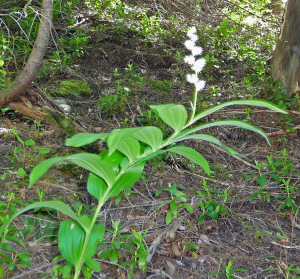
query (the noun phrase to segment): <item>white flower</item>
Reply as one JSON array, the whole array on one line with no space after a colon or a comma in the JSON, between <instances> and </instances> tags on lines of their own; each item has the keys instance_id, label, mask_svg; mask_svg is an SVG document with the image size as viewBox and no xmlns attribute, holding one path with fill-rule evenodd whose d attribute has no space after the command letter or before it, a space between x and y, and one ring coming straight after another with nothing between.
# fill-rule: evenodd
<instances>
[{"instance_id":1,"label":"white flower","mask_svg":"<svg viewBox=\"0 0 300 279\"><path fill-rule=\"evenodd\" d=\"M195 61L195 57L192 55L188 56L187 55L184 59L185 63L189 64L190 65L194 65Z\"/></svg>"},{"instance_id":2,"label":"white flower","mask_svg":"<svg viewBox=\"0 0 300 279\"><path fill-rule=\"evenodd\" d=\"M198 46L193 46L195 47L191 50L193 55L194 56L201 55L202 53L202 48Z\"/></svg>"},{"instance_id":3,"label":"white flower","mask_svg":"<svg viewBox=\"0 0 300 279\"><path fill-rule=\"evenodd\" d=\"M198 36L195 34L191 34L193 35L189 36L190 40L194 41L195 43L198 39Z\"/></svg>"},{"instance_id":4,"label":"white flower","mask_svg":"<svg viewBox=\"0 0 300 279\"><path fill-rule=\"evenodd\" d=\"M191 74L193 75L188 74L187 76L187 80L189 83L196 84L198 82L198 78L196 74Z\"/></svg>"},{"instance_id":5,"label":"white flower","mask_svg":"<svg viewBox=\"0 0 300 279\"><path fill-rule=\"evenodd\" d=\"M199 59L197 60L193 63L192 68L196 73L200 73L204 67L205 65L205 59Z\"/></svg>"},{"instance_id":6,"label":"white flower","mask_svg":"<svg viewBox=\"0 0 300 279\"><path fill-rule=\"evenodd\" d=\"M191 40L187 40L186 42L185 40L185 45L188 50L192 50L195 46L195 42Z\"/></svg>"},{"instance_id":7,"label":"white flower","mask_svg":"<svg viewBox=\"0 0 300 279\"><path fill-rule=\"evenodd\" d=\"M201 91L204 87L205 85L205 81L201 80L198 80L196 84L195 83L195 87L197 91Z\"/></svg>"},{"instance_id":8,"label":"white flower","mask_svg":"<svg viewBox=\"0 0 300 279\"><path fill-rule=\"evenodd\" d=\"M196 27L194 26L192 27L191 27L187 33L187 35L190 39L192 35L193 36L196 32Z\"/></svg>"}]
</instances>

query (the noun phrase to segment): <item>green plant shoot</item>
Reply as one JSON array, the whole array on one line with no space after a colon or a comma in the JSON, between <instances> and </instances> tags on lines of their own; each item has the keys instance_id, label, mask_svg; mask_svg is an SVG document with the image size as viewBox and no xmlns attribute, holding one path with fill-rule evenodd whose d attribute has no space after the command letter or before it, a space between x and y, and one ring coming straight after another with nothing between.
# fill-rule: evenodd
<instances>
[{"instance_id":1,"label":"green plant shoot","mask_svg":"<svg viewBox=\"0 0 300 279\"><path fill-rule=\"evenodd\" d=\"M224 120L202 124L195 124L201 119L225 107L236 105L245 105L263 107L282 113L287 113L270 102L258 100L239 100L229 101L200 112L196 113L198 93L204 88L205 82L197 78L205 64L205 59L197 58L202 52L202 48L195 45L198 39L195 26L187 32L189 38L184 44L192 54L184 58L186 63L190 64L194 73L187 76L187 81L195 85L190 116L183 105L177 104L152 105L151 110L174 131L167 139L160 128L152 126L118 129L113 130L109 133L92 134L88 133L80 133L66 140L66 146L80 147L99 140L106 142L108 149L98 154L82 153L48 159L37 165L30 174L30 187L48 171L55 164L67 160L85 169L90 172L87 183L87 191L99 201L93 216L79 215L72 210L69 206L60 201L46 201L33 203L6 220L0 230L0 234L5 233L8 226L12 220L24 212L34 208L46 207L57 210L73 219L63 221L60 226L58 244L62 256L75 267L73 279L77 279L85 265L96 271L100 271L100 264L92 258L96 252L99 241L104 240L105 225L99 223L98 216L104 204L109 198L117 196L120 192L133 186L141 177L145 163L157 155L170 152L185 157L203 168L207 175L211 174L209 164L205 158L195 150L177 143L190 139L195 139L212 143L225 149L231 154L238 153L226 146L216 138L210 135L196 133L206 128L228 125L250 130L259 134L269 142L267 136L260 128L239 120ZM141 264L139 269L144 270L146 264Z\"/></svg>"}]
</instances>

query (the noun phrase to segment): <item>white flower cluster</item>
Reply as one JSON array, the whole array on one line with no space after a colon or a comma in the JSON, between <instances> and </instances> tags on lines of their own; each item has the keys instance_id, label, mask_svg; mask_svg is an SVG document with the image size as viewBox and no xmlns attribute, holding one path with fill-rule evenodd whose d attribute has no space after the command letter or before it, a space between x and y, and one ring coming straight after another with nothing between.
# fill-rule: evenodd
<instances>
[{"instance_id":1,"label":"white flower cluster","mask_svg":"<svg viewBox=\"0 0 300 279\"><path fill-rule=\"evenodd\" d=\"M187 76L187 81L195 85L197 92L202 90L203 89L205 85L205 81L201 80L198 79L198 74L201 72L205 65L205 59L202 58L196 59L196 55L197 56L202 54L202 48L198 46L196 46L196 41L198 40L198 36L196 34L196 29L197 28L193 27L186 33L190 40L185 41L185 45L187 49L191 51L192 55L187 56L183 59L188 64L192 66L191 68L195 73L191 75L189 73Z\"/></svg>"}]
</instances>

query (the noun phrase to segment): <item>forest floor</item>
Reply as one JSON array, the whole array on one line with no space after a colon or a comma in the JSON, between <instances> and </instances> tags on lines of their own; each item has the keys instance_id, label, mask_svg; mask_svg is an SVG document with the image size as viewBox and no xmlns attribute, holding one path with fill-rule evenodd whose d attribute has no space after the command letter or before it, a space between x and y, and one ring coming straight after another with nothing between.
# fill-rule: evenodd
<instances>
[{"instance_id":1,"label":"forest floor","mask_svg":"<svg viewBox=\"0 0 300 279\"><path fill-rule=\"evenodd\" d=\"M289 208L277 210L289 196L282 180L288 181L293 192L289 192L299 211L300 141L298 130L288 131L282 115L266 110L254 108L248 111L240 107L230 107L206 118L207 122L231 118L245 119L262 128L270 137L271 146L263 138L252 132L230 127L207 128L206 133L215 135L219 139L245 156L244 160L231 156L225 152L205 142L189 141L184 144L198 150L209 162L214 176L207 177L199 167L181 158L170 157L155 159L147 164L143 178L134 185L130 195L108 201L100 216L106 223L107 228L112 228L112 221L120 220L121 230L129 234L131 230L147 232L144 239L150 248L154 240L159 244L150 252L151 258L147 273L143 275L137 271L134 278L172 278L176 279L203 278L300 278L291 269L300 269L300 223L299 212L294 212ZM144 38L140 38L115 20L104 17L89 19L78 25L90 38L80 57L61 74L47 80L40 79L28 92L28 96L39 90L50 92L63 81L81 80L89 84L92 94L72 94L61 96L71 108L70 117L87 131L93 133L108 132L115 128L149 125L163 125L149 110L149 105L161 103L180 103L188 107L194 89L183 80L189 68L178 60L179 53L186 53L184 46L185 34L150 43ZM0 185L1 199L19 208L17 200L25 203L42 198L49 200L59 198L76 208L82 202L84 212L91 212L96 201L86 191L87 173L72 165L64 164L51 169L48 174L28 190L28 176L22 177L21 168L27 172L44 158L50 158L81 151L64 145L66 137L54 124L40 123L10 111L0 116L2 128L16 129L6 137L0 134L0 170L3 176ZM65 217L46 211L24 214L14 222L15 227L25 231L23 237L24 247L15 245L17 252L31 252L32 265L25 268L21 264L12 271L8 271L5 278L58 278L53 267L64 264L62 259L51 261L60 254L55 240L59 222ZM209 62L202 77L208 81L199 98L199 110L227 100L246 97L267 98L263 86L248 88L247 93L242 82L237 82L234 87L230 80L242 81L247 75L243 62L233 61L224 52L216 56L218 63ZM183 192L194 211L190 213L182 207L178 209L178 217L167 225L165 220L169 207L168 201L174 198L167 190L156 196L156 191L173 186ZM128 266L123 268L99 257L102 273L94 273L92 278L126 278ZM199 217L210 211L209 204L216 208L217 204L224 214L219 214L216 221L207 215L203 223L198 221ZM295 127L300 124L299 110L293 102L290 115ZM131 258L129 252L120 250L119 264ZM210 54L211 46L203 44L204 54ZM261 170L261 177L254 163L266 164ZM206 212L199 207L199 203L206 205ZM274 163L269 162L266 156L272 156ZM26 143L28 139L34 139L34 144ZM41 148L50 151L42 155ZM265 178L264 186L258 185ZM256 193L251 202L250 197Z\"/></svg>"}]
</instances>

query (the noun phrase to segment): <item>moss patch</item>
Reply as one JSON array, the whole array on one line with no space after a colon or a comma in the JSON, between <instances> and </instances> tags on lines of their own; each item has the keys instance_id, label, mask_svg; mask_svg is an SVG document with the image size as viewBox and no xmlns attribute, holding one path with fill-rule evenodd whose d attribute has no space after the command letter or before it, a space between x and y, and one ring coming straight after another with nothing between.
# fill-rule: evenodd
<instances>
[{"instance_id":1,"label":"moss patch","mask_svg":"<svg viewBox=\"0 0 300 279\"><path fill-rule=\"evenodd\" d=\"M58 96L83 95L87 95L92 93L92 91L88 83L84 81L80 80L64 80L66 81L61 81L56 88L51 91L51 94Z\"/></svg>"}]
</instances>

